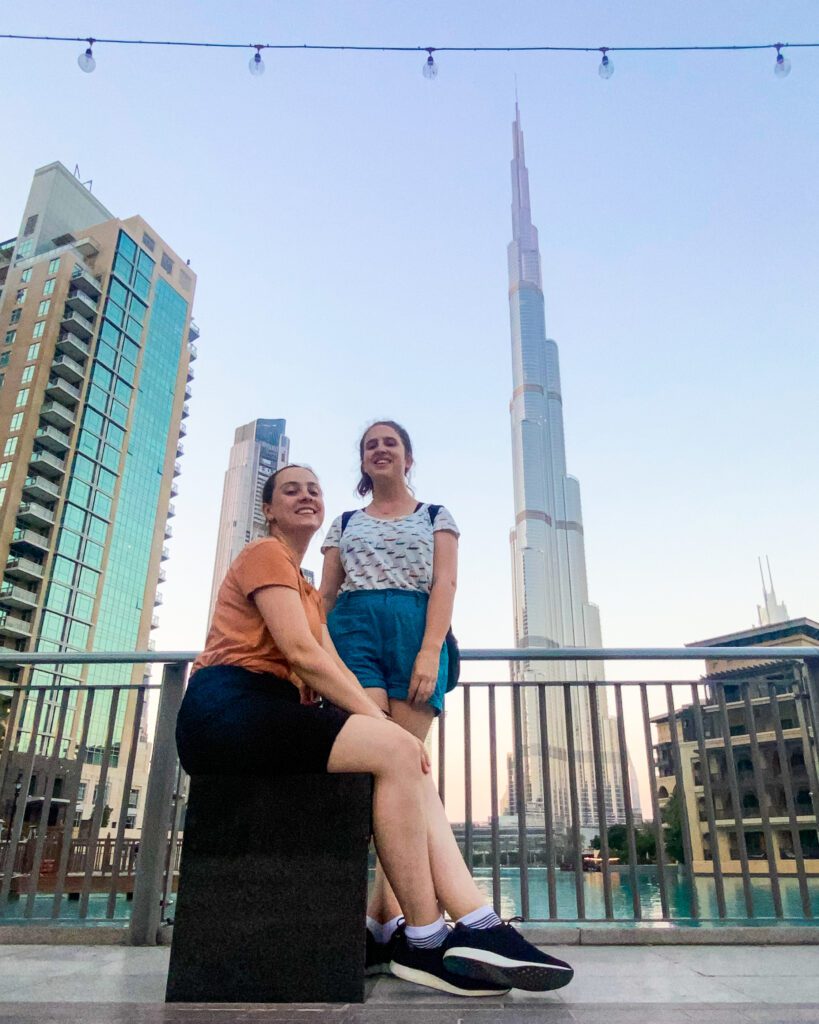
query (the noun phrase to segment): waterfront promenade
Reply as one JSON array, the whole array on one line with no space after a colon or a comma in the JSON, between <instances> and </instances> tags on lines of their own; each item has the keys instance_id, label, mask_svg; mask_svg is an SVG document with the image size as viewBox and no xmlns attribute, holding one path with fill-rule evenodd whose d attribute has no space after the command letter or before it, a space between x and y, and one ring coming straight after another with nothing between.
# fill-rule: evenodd
<instances>
[{"instance_id":1,"label":"waterfront promenade","mask_svg":"<svg viewBox=\"0 0 819 1024\"><path fill-rule=\"evenodd\" d=\"M515 991L503 999L471 1001L441 996L393 978L380 978L368 985L368 1000L362 1005L165 1005L163 1001L169 951L166 947L0 945L0 1022L37 1022L43 1024L226 1024L237 1022L333 1022L339 1024L514 1024L537 1021L552 1024L668 1024L697 1021L701 1024L819 1022L819 953L816 946L782 946L566 947L561 950L577 969L573 984L555 994L536 995Z\"/></svg>"}]
</instances>

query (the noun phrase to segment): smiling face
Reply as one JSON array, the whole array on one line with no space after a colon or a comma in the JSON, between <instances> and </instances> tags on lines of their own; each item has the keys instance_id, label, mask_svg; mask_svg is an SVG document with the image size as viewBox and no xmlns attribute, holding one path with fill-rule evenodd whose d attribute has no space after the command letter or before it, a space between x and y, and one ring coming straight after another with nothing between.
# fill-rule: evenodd
<instances>
[{"instance_id":1,"label":"smiling face","mask_svg":"<svg viewBox=\"0 0 819 1024\"><path fill-rule=\"evenodd\" d=\"M324 519L324 504L322 491L317 478L311 470L300 467L285 467L276 473L270 501L262 504L263 513L271 529L275 529L284 535L302 536L306 533L312 536L321 526Z\"/></svg>"},{"instance_id":2,"label":"smiling face","mask_svg":"<svg viewBox=\"0 0 819 1024\"><path fill-rule=\"evenodd\" d=\"M412 455L407 449L400 435L391 425L384 423L375 423L364 435L361 445L361 465L362 473L368 475L373 482L394 477L405 478L412 464Z\"/></svg>"}]
</instances>

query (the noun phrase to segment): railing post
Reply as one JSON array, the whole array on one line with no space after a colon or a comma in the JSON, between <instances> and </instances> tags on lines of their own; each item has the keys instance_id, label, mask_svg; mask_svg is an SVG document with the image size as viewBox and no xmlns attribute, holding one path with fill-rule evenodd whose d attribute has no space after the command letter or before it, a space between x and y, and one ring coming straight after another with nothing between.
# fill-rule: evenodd
<instances>
[{"instance_id":1,"label":"railing post","mask_svg":"<svg viewBox=\"0 0 819 1024\"><path fill-rule=\"evenodd\" d=\"M139 946L156 945L161 913L162 874L165 866L165 847L168 841L170 807L176 772L177 758L175 742L175 727L177 715L184 693L187 664L181 662L166 665L163 672L159 706L135 876L134 895L128 943Z\"/></svg>"}]
</instances>

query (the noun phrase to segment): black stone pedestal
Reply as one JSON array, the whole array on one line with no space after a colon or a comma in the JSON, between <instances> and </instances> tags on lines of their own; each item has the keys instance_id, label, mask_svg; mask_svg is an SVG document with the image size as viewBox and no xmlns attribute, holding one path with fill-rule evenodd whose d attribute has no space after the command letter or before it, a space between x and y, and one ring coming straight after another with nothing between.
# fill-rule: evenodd
<instances>
[{"instance_id":1,"label":"black stone pedestal","mask_svg":"<svg viewBox=\"0 0 819 1024\"><path fill-rule=\"evenodd\" d=\"M197 776L191 778L166 997L167 1002L363 1002L364 992L365 922L372 780L368 774L261 777Z\"/></svg>"}]
</instances>

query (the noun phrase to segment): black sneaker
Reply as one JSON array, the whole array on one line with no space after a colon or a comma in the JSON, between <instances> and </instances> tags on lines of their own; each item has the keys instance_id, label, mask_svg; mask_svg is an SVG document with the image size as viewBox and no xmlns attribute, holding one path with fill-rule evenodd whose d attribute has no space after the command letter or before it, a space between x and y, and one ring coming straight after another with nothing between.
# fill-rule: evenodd
<instances>
[{"instance_id":1,"label":"black sneaker","mask_svg":"<svg viewBox=\"0 0 819 1024\"><path fill-rule=\"evenodd\" d=\"M474 929L457 924L446 944L444 963L450 971L472 979L532 991L546 991L562 988L571 981L574 973L570 965L541 951L525 939L510 924L502 924L488 929Z\"/></svg>"},{"instance_id":2,"label":"black sneaker","mask_svg":"<svg viewBox=\"0 0 819 1024\"><path fill-rule=\"evenodd\" d=\"M509 991L509 985L483 981L450 972L445 965L443 957L447 944L431 949L411 947L407 941L405 936L402 932L397 939L390 968L392 974L401 979L457 996L468 997L488 997L504 995Z\"/></svg>"},{"instance_id":3,"label":"black sneaker","mask_svg":"<svg viewBox=\"0 0 819 1024\"><path fill-rule=\"evenodd\" d=\"M403 931L403 924L400 924L386 943L379 943L367 927L366 932L365 976L388 975L392 973L390 967L399 933Z\"/></svg>"}]
</instances>

